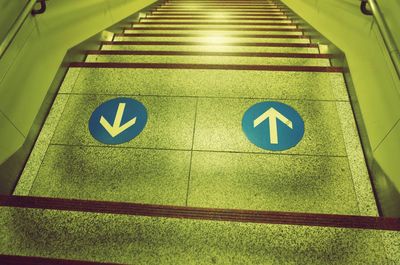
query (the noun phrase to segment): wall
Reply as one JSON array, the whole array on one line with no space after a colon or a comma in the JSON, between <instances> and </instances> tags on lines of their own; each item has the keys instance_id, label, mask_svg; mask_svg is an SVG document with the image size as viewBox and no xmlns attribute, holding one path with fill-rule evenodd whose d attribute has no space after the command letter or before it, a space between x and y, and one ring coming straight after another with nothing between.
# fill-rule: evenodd
<instances>
[{"instance_id":1,"label":"wall","mask_svg":"<svg viewBox=\"0 0 400 265\"><path fill-rule=\"evenodd\" d=\"M354 0L281 0L345 53L355 90L370 148L370 155L400 192L400 165L399 161L400 149L400 82L395 72L376 25L373 18L360 14L360 1ZM398 31L400 23L400 2L396 0L379 1L382 5L386 20L395 34L394 38L400 43L400 31Z\"/></svg>"},{"instance_id":2,"label":"wall","mask_svg":"<svg viewBox=\"0 0 400 265\"><path fill-rule=\"evenodd\" d=\"M21 13L25 5L27 4L28 0L0 0L0 42L2 41L20 13Z\"/></svg>"},{"instance_id":3,"label":"wall","mask_svg":"<svg viewBox=\"0 0 400 265\"><path fill-rule=\"evenodd\" d=\"M49 0L46 13L27 19L14 42L0 62L0 164L2 163L21 147L26 138L55 75L68 49L78 44L84 40L107 28L139 10L155 2L154 0Z\"/></svg>"}]
</instances>

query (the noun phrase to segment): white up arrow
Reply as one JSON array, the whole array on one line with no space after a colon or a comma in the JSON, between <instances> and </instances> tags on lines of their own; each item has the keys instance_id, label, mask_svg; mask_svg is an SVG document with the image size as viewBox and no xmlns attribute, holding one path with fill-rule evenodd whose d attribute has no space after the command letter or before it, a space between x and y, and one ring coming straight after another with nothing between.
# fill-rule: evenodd
<instances>
[{"instance_id":1,"label":"white up arrow","mask_svg":"<svg viewBox=\"0 0 400 265\"><path fill-rule=\"evenodd\" d=\"M101 116L100 123L105 129L113 138L132 126L136 123L136 117L127 122L121 126L121 123L126 104L127 103L120 103L112 126L110 124L103 116Z\"/></svg>"},{"instance_id":2,"label":"white up arrow","mask_svg":"<svg viewBox=\"0 0 400 265\"><path fill-rule=\"evenodd\" d=\"M278 119L288 126L289 128L293 129L293 125L292 122L275 109L272 107L269 109L254 120L254 128L256 127L267 119L269 119L270 139L270 143L273 144L278 144L278 136L277 123L277 119Z\"/></svg>"}]
</instances>

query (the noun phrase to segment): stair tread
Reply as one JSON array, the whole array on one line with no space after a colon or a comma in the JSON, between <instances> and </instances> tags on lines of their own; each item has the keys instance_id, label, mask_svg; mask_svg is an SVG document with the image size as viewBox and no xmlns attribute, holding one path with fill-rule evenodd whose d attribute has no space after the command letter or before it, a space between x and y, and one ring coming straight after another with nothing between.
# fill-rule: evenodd
<instances>
[{"instance_id":1,"label":"stair tread","mask_svg":"<svg viewBox=\"0 0 400 265\"><path fill-rule=\"evenodd\" d=\"M399 238L399 233L369 230L251 223L238 223L215 221L137 216L35 209L0 207L1 252L8 254L80 260L90 260L100 262L154 264L186 264L191 261L207 264L213 261L224 262L239 261L244 264L267 263L280 264L284 262L325 264L329 263L348 264L385 264L389 258L396 256L395 252L386 254L383 243L390 243L390 237Z\"/></svg>"},{"instance_id":2,"label":"stair tread","mask_svg":"<svg viewBox=\"0 0 400 265\"><path fill-rule=\"evenodd\" d=\"M228 46L220 45L216 46L204 45L168 45L168 46L160 44L161 45L103 45L102 50L123 50L127 51L144 50L153 51L151 50L174 51L195 51L224 52L269 52L292 53L307 53L318 54L318 48L294 47L262 47L240 46Z\"/></svg>"},{"instance_id":3,"label":"stair tread","mask_svg":"<svg viewBox=\"0 0 400 265\"><path fill-rule=\"evenodd\" d=\"M301 38L297 37L293 38L282 36L262 38L242 37L237 37L221 36L216 34L216 35L203 36L193 37L189 36L185 37L175 36L169 37L171 36L130 36L128 35L115 37L114 41L131 41L138 42L155 41L169 42L167 41L176 42L180 42L185 43L190 42L199 43L203 43L207 45L226 45L226 46L237 43L252 43L250 42L259 43L302 43L309 44L310 42L308 38Z\"/></svg>"},{"instance_id":4,"label":"stair tread","mask_svg":"<svg viewBox=\"0 0 400 265\"><path fill-rule=\"evenodd\" d=\"M237 64L260 65L294 65L301 66L299 65L308 66L330 66L329 59L307 58L288 58L268 57L224 56L226 57L207 56L204 54L201 56L190 56L168 55L159 56L155 55L92 55L87 58L86 62L119 62L142 63L166 63L173 64L177 63L194 64L194 63L201 64Z\"/></svg>"}]
</instances>

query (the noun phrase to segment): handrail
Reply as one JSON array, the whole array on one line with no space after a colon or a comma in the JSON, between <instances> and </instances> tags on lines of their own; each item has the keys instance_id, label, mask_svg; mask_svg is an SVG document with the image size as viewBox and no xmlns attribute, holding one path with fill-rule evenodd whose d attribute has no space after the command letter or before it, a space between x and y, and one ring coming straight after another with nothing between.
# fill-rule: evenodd
<instances>
[{"instance_id":1,"label":"handrail","mask_svg":"<svg viewBox=\"0 0 400 265\"><path fill-rule=\"evenodd\" d=\"M46 0L37 0L38 4L39 2L41 6L40 5L40 9L37 10L35 9L32 10L31 13L33 16L44 13L46 9Z\"/></svg>"},{"instance_id":2,"label":"handrail","mask_svg":"<svg viewBox=\"0 0 400 265\"><path fill-rule=\"evenodd\" d=\"M20 14L15 22L11 28L8 32L2 43L0 43L0 59L3 57L6 51L16 36L26 19L31 13L34 9L35 6L38 1L36 0L30 0L25 6L23 10ZM40 11L43 7L43 2L45 2L41 0L40 2L42 5Z\"/></svg>"},{"instance_id":3,"label":"handrail","mask_svg":"<svg viewBox=\"0 0 400 265\"><path fill-rule=\"evenodd\" d=\"M367 10L368 0L361 0L361 2L360 9L362 13L366 15L371 16L373 15L372 10L371 12L368 8Z\"/></svg>"},{"instance_id":4,"label":"handrail","mask_svg":"<svg viewBox=\"0 0 400 265\"><path fill-rule=\"evenodd\" d=\"M392 62L397 73L399 80L400 78L400 54L395 41L384 18L381 10L376 1L377 0L362 0L361 5L361 9L365 8L366 2L369 4L371 11L367 10L374 16L376 23L384 41L385 46L389 53Z\"/></svg>"}]
</instances>

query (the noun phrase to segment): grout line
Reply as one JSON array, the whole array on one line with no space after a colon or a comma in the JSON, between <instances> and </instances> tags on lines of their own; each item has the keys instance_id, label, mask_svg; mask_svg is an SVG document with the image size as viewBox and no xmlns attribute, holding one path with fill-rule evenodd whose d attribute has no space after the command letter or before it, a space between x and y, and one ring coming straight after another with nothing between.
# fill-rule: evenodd
<instances>
[{"instance_id":1,"label":"grout line","mask_svg":"<svg viewBox=\"0 0 400 265\"><path fill-rule=\"evenodd\" d=\"M198 98L196 99L195 112L193 128L192 142L190 159L189 168L188 182L187 184L186 197L185 206L188 206L188 201L190 188L191 176L192 167L192 163L194 148L195 133L196 127L197 115L198 107L198 103L199 99Z\"/></svg>"},{"instance_id":2,"label":"grout line","mask_svg":"<svg viewBox=\"0 0 400 265\"><path fill-rule=\"evenodd\" d=\"M260 97L262 98L250 97L230 97L214 96L216 97L210 96L195 96L173 95L163 95L141 94L137 94L115 93L79 93L75 92L65 93L58 93L61 94L67 94L77 96L125 96L146 97L150 97L173 98L188 98L211 99L222 99L245 100L271 100L294 101L317 102L350 102L346 100L340 100L318 99L301 99L295 98L291 99L285 98L268 98Z\"/></svg>"},{"instance_id":3,"label":"grout line","mask_svg":"<svg viewBox=\"0 0 400 265\"><path fill-rule=\"evenodd\" d=\"M197 149L183 149L175 148L177 149L169 148L160 148L148 147L122 146L118 146L91 144L74 144L54 143L49 144L55 146L70 147L74 147L97 148L103 148L126 149L143 150L166 151L177 151L186 152L191 151L191 152L214 153L238 154L259 155L264 155L287 156L311 157L341 158L347 158L347 155L334 155L312 154L288 153L274 153L270 151L247 151L249 152L243 151L215 150L211 150L203 149L205 150Z\"/></svg>"}]
</instances>

